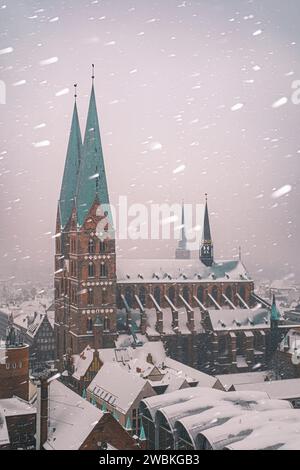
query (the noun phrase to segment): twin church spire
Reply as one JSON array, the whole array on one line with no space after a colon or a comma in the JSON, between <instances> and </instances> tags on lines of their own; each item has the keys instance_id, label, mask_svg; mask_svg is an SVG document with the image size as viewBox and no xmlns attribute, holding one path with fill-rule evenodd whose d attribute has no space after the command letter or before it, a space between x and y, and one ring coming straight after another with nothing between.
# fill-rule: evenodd
<instances>
[{"instance_id":1,"label":"twin church spire","mask_svg":"<svg viewBox=\"0 0 300 470\"><path fill-rule=\"evenodd\" d=\"M61 227L64 228L67 224L74 208L76 209L77 225L82 226L87 215L95 200L102 204L109 204L109 198L101 140L94 85L94 67L93 65L92 86L85 132L83 142L82 140L76 100L77 94L77 85L75 85L75 100L67 153L59 201L59 214Z\"/></svg>"},{"instance_id":2,"label":"twin church spire","mask_svg":"<svg viewBox=\"0 0 300 470\"><path fill-rule=\"evenodd\" d=\"M214 262L213 249L213 244L211 234L209 217L207 197L207 194L205 194L205 201L204 220L202 238L200 246L199 254L199 258L203 264L208 267L212 266ZM191 253L187 247L187 242L185 222L184 211L184 203L182 203L182 210L181 231L181 235L175 255L176 259L191 259Z\"/></svg>"}]
</instances>

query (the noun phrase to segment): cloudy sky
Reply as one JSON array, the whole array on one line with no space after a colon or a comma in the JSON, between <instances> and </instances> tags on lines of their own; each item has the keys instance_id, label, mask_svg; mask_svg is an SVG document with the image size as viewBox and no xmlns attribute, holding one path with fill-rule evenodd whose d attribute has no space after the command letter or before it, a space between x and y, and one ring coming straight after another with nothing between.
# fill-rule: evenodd
<instances>
[{"instance_id":1,"label":"cloudy sky","mask_svg":"<svg viewBox=\"0 0 300 470\"><path fill-rule=\"evenodd\" d=\"M65 157L73 103L73 84L78 82L78 105L82 130L84 129L91 83L91 62L96 66L96 93L111 202L116 205L120 195L127 195L130 203L173 202L202 203L208 191L216 258L224 259L236 257L241 244L244 261L254 278L275 277L300 278L299 249L300 238L299 209L300 140L299 136L300 108L292 87L300 78L300 55L299 2L276 0L71 0L9 0L0 0L0 112L0 174L0 212L0 275L3 280L15 275L17 279L51 279L53 266L53 238L57 205ZM149 242L123 241L118 242L120 257L173 257L176 241Z\"/></svg>"}]
</instances>

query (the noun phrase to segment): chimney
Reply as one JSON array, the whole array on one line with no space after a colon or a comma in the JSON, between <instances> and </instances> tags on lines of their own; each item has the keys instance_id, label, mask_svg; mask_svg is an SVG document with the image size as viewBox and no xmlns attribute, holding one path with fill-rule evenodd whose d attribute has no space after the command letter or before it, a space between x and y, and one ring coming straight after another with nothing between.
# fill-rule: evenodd
<instances>
[{"instance_id":1,"label":"chimney","mask_svg":"<svg viewBox=\"0 0 300 470\"><path fill-rule=\"evenodd\" d=\"M37 408L36 431L36 450L42 450L44 444L47 440L48 436L48 389L49 385L47 377L41 377L37 384Z\"/></svg>"}]
</instances>

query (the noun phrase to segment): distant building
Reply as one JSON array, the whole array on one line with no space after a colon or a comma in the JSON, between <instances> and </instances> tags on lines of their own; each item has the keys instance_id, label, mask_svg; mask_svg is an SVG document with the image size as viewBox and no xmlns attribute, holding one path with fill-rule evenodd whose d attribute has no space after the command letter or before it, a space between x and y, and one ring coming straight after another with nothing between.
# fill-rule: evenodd
<instances>
[{"instance_id":1,"label":"distant building","mask_svg":"<svg viewBox=\"0 0 300 470\"><path fill-rule=\"evenodd\" d=\"M10 398L16 396L24 400L29 400L29 346L22 340L18 331L11 325L8 329L6 341L0 343L0 381L1 385L0 390L0 399Z\"/></svg>"}]
</instances>

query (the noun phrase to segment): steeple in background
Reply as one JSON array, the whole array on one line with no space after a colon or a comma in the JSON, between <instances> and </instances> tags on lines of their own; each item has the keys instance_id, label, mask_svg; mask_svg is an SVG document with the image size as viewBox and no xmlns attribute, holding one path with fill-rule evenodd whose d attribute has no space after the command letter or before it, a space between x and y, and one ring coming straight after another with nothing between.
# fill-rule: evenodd
<instances>
[{"instance_id":1,"label":"steeple in background","mask_svg":"<svg viewBox=\"0 0 300 470\"><path fill-rule=\"evenodd\" d=\"M191 254L189 250L187 248L187 240L185 231L185 227L184 206L184 201L182 201L182 208L181 229L181 237L179 241L178 246L175 253L175 258L178 259L189 259L191 258Z\"/></svg>"},{"instance_id":2,"label":"steeple in background","mask_svg":"<svg viewBox=\"0 0 300 470\"><path fill-rule=\"evenodd\" d=\"M205 194L206 201L205 203L204 222L202 240L200 248L200 259L202 263L209 267L211 267L214 261L213 254L213 244L211 234L209 216L208 209L207 194Z\"/></svg>"}]
</instances>

